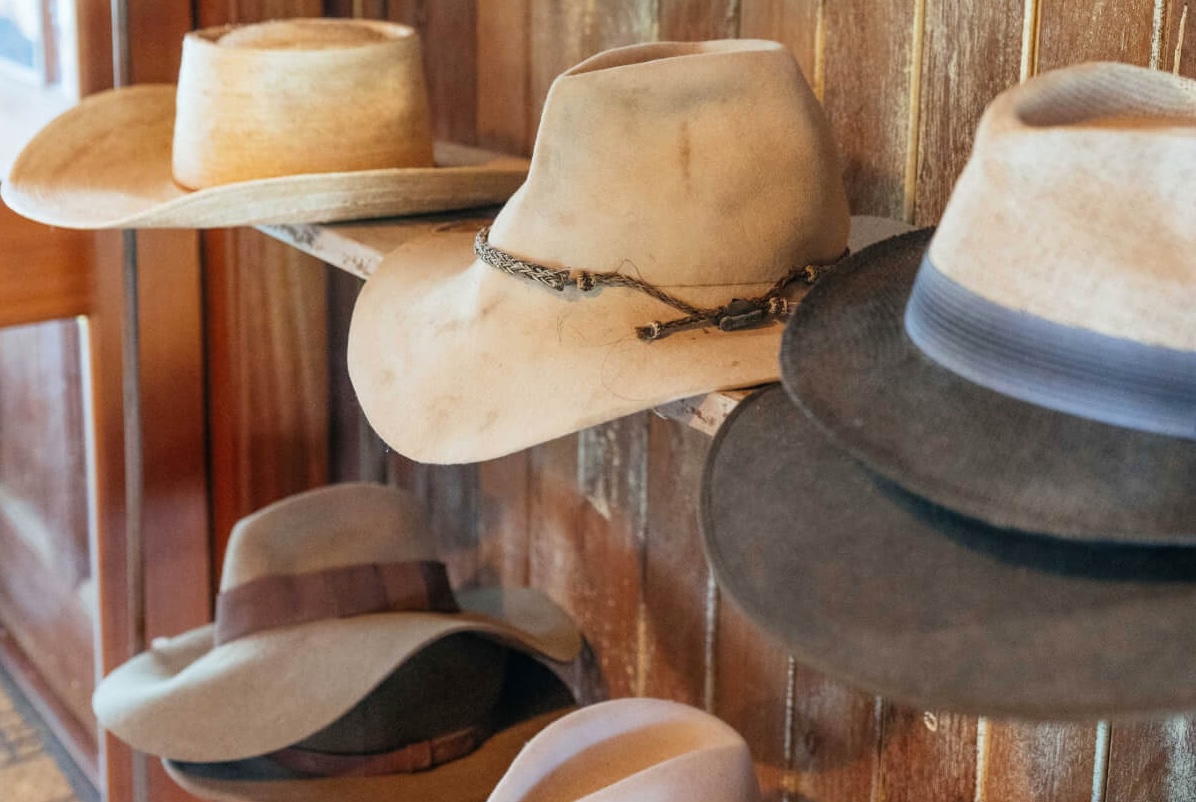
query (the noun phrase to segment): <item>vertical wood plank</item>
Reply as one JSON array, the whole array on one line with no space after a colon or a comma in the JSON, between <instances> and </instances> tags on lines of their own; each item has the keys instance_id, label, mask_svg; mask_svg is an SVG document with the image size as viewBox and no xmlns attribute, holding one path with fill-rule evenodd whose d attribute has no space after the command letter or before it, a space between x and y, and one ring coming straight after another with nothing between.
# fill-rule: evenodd
<instances>
[{"instance_id":1,"label":"vertical wood plank","mask_svg":"<svg viewBox=\"0 0 1196 802\"><path fill-rule=\"evenodd\" d=\"M1191 0L1168 0L1161 56L1161 68L1189 78L1196 78L1196 3Z\"/></svg>"},{"instance_id":2,"label":"vertical wood plank","mask_svg":"<svg viewBox=\"0 0 1196 802\"><path fill-rule=\"evenodd\" d=\"M986 799L1025 799L1037 802L1089 802L1092 797L1096 725L1038 724L1011 722L990 722L989 727L986 766L980 781Z\"/></svg>"},{"instance_id":3,"label":"vertical wood plank","mask_svg":"<svg viewBox=\"0 0 1196 802\"><path fill-rule=\"evenodd\" d=\"M640 664L643 677L641 692L646 695L680 700L699 707L706 705L708 673L714 670L708 663L708 637L714 637L713 609L707 611L710 574L702 547L697 518L698 494L703 463L710 444L710 437L672 421L663 420L652 414L649 427L649 450L647 464L647 510Z\"/></svg>"},{"instance_id":4,"label":"vertical wood plank","mask_svg":"<svg viewBox=\"0 0 1196 802\"><path fill-rule=\"evenodd\" d=\"M659 15L660 37L665 40L692 41L711 39L731 38L739 35L740 23L740 0L659 0Z\"/></svg>"},{"instance_id":5,"label":"vertical wood plank","mask_svg":"<svg viewBox=\"0 0 1196 802\"><path fill-rule=\"evenodd\" d=\"M253 230L211 232L207 235L208 259L209 394L213 418L212 458L214 528L218 565L231 528L237 519L278 499L326 483L328 470L328 405L325 274L322 264Z\"/></svg>"},{"instance_id":6,"label":"vertical wood plank","mask_svg":"<svg viewBox=\"0 0 1196 802\"><path fill-rule=\"evenodd\" d=\"M577 689L584 701L633 695L638 689L638 625L641 594L644 465L647 436L646 415L642 413L540 445L532 450L530 585L544 591L570 613L584 633L590 648Z\"/></svg>"},{"instance_id":7,"label":"vertical wood plank","mask_svg":"<svg viewBox=\"0 0 1196 802\"><path fill-rule=\"evenodd\" d=\"M473 144L476 140L477 86L477 0L391 0L388 5L389 18L415 27L420 33L435 133L438 138Z\"/></svg>"},{"instance_id":8,"label":"vertical wood plank","mask_svg":"<svg viewBox=\"0 0 1196 802\"><path fill-rule=\"evenodd\" d=\"M934 713L886 704L883 713L878 789L880 798L890 802L956 802L973 799L976 783L976 718L941 712Z\"/></svg>"},{"instance_id":9,"label":"vertical wood plank","mask_svg":"<svg viewBox=\"0 0 1196 802\"><path fill-rule=\"evenodd\" d=\"M1196 798L1196 717L1188 715L1147 722L1116 724L1111 725L1109 768L1105 798L1111 802L1182 802Z\"/></svg>"},{"instance_id":10,"label":"vertical wood plank","mask_svg":"<svg viewBox=\"0 0 1196 802\"><path fill-rule=\"evenodd\" d=\"M906 186L905 176L910 146L911 114L915 112L910 92L916 57L914 38L915 11L923 0L835 0L825 6L825 87L823 101L844 161L844 174L852 213L899 217L904 213Z\"/></svg>"},{"instance_id":11,"label":"vertical wood plank","mask_svg":"<svg viewBox=\"0 0 1196 802\"><path fill-rule=\"evenodd\" d=\"M970 154L976 126L985 107L993 97L1018 82L1021 56L1023 0L995 0L979 4L956 0L928 0L925 29L914 219L916 225L929 225L936 222L945 206L954 183ZM960 31L971 29L984 35L961 36Z\"/></svg>"},{"instance_id":12,"label":"vertical wood plank","mask_svg":"<svg viewBox=\"0 0 1196 802\"><path fill-rule=\"evenodd\" d=\"M740 27L740 35L744 37L771 39L785 44L795 56L807 81L821 100L823 96L823 65L821 61L821 24L825 0L742 0Z\"/></svg>"},{"instance_id":13,"label":"vertical wood plank","mask_svg":"<svg viewBox=\"0 0 1196 802\"><path fill-rule=\"evenodd\" d=\"M477 5L477 107L476 116L478 144L495 150L530 155L537 125L528 112L531 106L530 64L529 51L531 27L531 0L487 0Z\"/></svg>"},{"instance_id":14,"label":"vertical wood plank","mask_svg":"<svg viewBox=\"0 0 1196 802\"><path fill-rule=\"evenodd\" d=\"M750 746L764 798L769 801L788 799L793 788L791 737L789 731L793 720L785 702L791 695L790 659L778 643L765 636L727 595L719 597L717 613L717 638L714 648L714 687L713 712L737 730Z\"/></svg>"},{"instance_id":15,"label":"vertical wood plank","mask_svg":"<svg viewBox=\"0 0 1196 802\"><path fill-rule=\"evenodd\" d=\"M1066 65L1095 60L1113 60L1146 66L1150 64L1155 0L1040 0L1038 59L1038 72Z\"/></svg>"}]
</instances>

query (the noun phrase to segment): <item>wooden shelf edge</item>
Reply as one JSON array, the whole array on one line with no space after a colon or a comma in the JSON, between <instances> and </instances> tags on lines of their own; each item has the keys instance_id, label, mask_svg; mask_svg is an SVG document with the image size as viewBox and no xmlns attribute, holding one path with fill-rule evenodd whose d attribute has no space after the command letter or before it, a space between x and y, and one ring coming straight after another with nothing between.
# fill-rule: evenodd
<instances>
[{"instance_id":1,"label":"wooden shelf edge","mask_svg":"<svg viewBox=\"0 0 1196 802\"><path fill-rule=\"evenodd\" d=\"M368 279L387 253L421 236L447 230L478 229L492 221L499 208L493 207L432 215L341 223L258 226L260 231L361 279ZM739 402L749 393L745 389L710 393L665 404L653 410L661 417L674 420L712 436Z\"/></svg>"}]
</instances>

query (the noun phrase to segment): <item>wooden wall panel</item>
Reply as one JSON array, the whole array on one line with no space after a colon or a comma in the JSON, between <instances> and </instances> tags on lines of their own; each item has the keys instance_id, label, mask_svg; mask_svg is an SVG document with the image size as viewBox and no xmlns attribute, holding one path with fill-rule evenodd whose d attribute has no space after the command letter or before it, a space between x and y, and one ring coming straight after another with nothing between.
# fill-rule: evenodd
<instances>
[{"instance_id":1,"label":"wooden wall panel","mask_svg":"<svg viewBox=\"0 0 1196 802\"><path fill-rule=\"evenodd\" d=\"M229 532L237 519L278 499L325 483L328 473L327 427L329 422L325 274L319 262L251 230L209 232L205 235L207 264L208 383L212 425L211 462L216 566L220 565Z\"/></svg>"},{"instance_id":2,"label":"wooden wall panel","mask_svg":"<svg viewBox=\"0 0 1196 802\"><path fill-rule=\"evenodd\" d=\"M539 117L533 117L533 104L531 100L531 65L528 57L531 29L531 0L486 0L477 5L477 61L478 65L476 109L477 139L480 146L523 155L530 155Z\"/></svg>"},{"instance_id":3,"label":"wooden wall panel","mask_svg":"<svg viewBox=\"0 0 1196 802\"><path fill-rule=\"evenodd\" d=\"M916 188L913 220L917 225L933 224L941 215L956 179L970 155L975 128L985 107L998 93L1019 82L1023 27L1023 0L991 0L980 5L956 0L927 0L923 48L918 128ZM960 36L960 31L969 27L980 35Z\"/></svg>"},{"instance_id":4,"label":"wooden wall panel","mask_svg":"<svg viewBox=\"0 0 1196 802\"><path fill-rule=\"evenodd\" d=\"M985 769L978 781L986 799L1025 799L1040 802L1087 802L1093 798L1094 763L1096 740L1096 725L1048 724L1033 724L1014 722L990 722L988 728Z\"/></svg>"},{"instance_id":5,"label":"wooden wall panel","mask_svg":"<svg viewBox=\"0 0 1196 802\"><path fill-rule=\"evenodd\" d=\"M1039 34L1036 71L1040 72L1059 66L1094 60L1113 60L1147 66L1151 63L1155 0L1039 0Z\"/></svg>"},{"instance_id":6,"label":"wooden wall panel","mask_svg":"<svg viewBox=\"0 0 1196 802\"><path fill-rule=\"evenodd\" d=\"M413 26L420 32L430 101L433 113L435 135L440 138L472 144L476 141L477 89L477 0L390 0L389 18Z\"/></svg>"},{"instance_id":7,"label":"wooden wall panel","mask_svg":"<svg viewBox=\"0 0 1196 802\"><path fill-rule=\"evenodd\" d=\"M1167 4L1167 12L1164 31L1161 39L1160 68L1168 70L1190 78L1196 78L1196 3L1185 0L1171 0Z\"/></svg>"},{"instance_id":8,"label":"wooden wall panel","mask_svg":"<svg viewBox=\"0 0 1196 802\"><path fill-rule=\"evenodd\" d=\"M919 68L919 44L915 39L915 21L926 0L836 0L825 5L824 16L825 85L822 98L841 152L852 214L871 214L910 219L912 210L912 188L906 179L910 167L912 115L917 106L910 94Z\"/></svg>"},{"instance_id":9,"label":"wooden wall panel","mask_svg":"<svg viewBox=\"0 0 1196 802\"><path fill-rule=\"evenodd\" d=\"M1196 719L1191 716L1178 716L1154 721L1111 726L1108 777L1105 798L1111 802L1179 802L1196 798Z\"/></svg>"}]
</instances>

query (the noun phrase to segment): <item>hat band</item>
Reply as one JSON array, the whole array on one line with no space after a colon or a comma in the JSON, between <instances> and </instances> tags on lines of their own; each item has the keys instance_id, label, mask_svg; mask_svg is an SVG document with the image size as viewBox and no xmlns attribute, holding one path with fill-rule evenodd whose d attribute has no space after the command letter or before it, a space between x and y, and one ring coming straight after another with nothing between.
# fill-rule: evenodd
<instances>
[{"instance_id":1,"label":"hat band","mask_svg":"<svg viewBox=\"0 0 1196 802\"><path fill-rule=\"evenodd\" d=\"M750 299L733 299L724 306L707 308L694 306L640 279L625 274L562 270L522 260L490 244L488 238L491 226L480 230L475 239L474 253L483 263L509 274L539 283L561 293L570 285L585 293L603 287L620 287L634 289L682 312L686 316L665 322L654 321L634 329L640 340L649 341L660 339L674 331L696 327L715 327L724 332L759 327L774 319L786 317L791 310L789 301L780 294L799 277L812 285L821 273L816 266L794 267L764 294Z\"/></svg>"},{"instance_id":2,"label":"hat band","mask_svg":"<svg viewBox=\"0 0 1196 802\"><path fill-rule=\"evenodd\" d=\"M1079 417L1150 433L1196 440L1196 353L1136 342L1057 323L1003 307L970 291L942 273L925 256L905 310L905 332L924 354L948 370L976 384L1029 403Z\"/></svg>"},{"instance_id":3,"label":"hat band","mask_svg":"<svg viewBox=\"0 0 1196 802\"><path fill-rule=\"evenodd\" d=\"M288 747L263 756L284 768L300 774L318 777L356 777L419 772L459 759L476 750L486 738L486 730L479 726L472 726L449 734L410 744L391 751L365 755L324 753L295 747Z\"/></svg>"},{"instance_id":4,"label":"hat band","mask_svg":"<svg viewBox=\"0 0 1196 802\"><path fill-rule=\"evenodd\" d=\"M445 566L440 562L414 561L353 565L295 575L279 575L263 577L222 592L216 598L215 644L220 645L261 631L317 621L379 613L413 611L457 613L459 609L449 583Z\"/></svg>"}]
</instances>

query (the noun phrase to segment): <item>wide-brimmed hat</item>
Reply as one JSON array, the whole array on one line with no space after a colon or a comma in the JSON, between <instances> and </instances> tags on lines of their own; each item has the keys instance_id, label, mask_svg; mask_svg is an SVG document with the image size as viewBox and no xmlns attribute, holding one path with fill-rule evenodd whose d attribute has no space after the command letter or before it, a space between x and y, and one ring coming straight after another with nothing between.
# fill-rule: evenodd
<instances>
[{"instance_id":1,"label":"wide-brimmed hat","mask_svg":"<svg viewBox=\"0 0 1196 802\"><path fill-rule=\"evenodd\" d=\"M492 458L602 422L688 395L776 380L781 318L816 266L836 262L847 245L849 219L840 168L826 119L791 54L776 42L740 40L636 45L597 54L558 77L548 94L527 181L504 207L489 230L417 239L387 256L356 302L349 339L349 371L359 399L373 427L396 451L420 461L450 463Z\"/></svg>"},{"instance_id":2,"label":"wide-brimmed hat","mask_svg":"<svg viewBox=\"0 0 1196 802\"><path fill-rule=\"evenodd\" d=\"M982 118L973 152L936 231L876 248L831 275L804 299L787 326L781 359L783 380L794 398L836 441L873 470L919 496L994 526L1093 542L1196 544L1196 225L1196 82L1127 65L1089 64L1045 74L999 96Z\"/></svg>"},{"instance_id":3,"label":"wide-brimmed hat","mask_svg":"<svg viewBox=\"0 0 1196 802\"><path fill-rule=\"evenodd\" d=\"M213 763L191 763L163 760L167 772L176 783L194 796L214 802L409 802L484 802L528 740L545 727L574 709L569 691L548 668L525 655L512 653L508 662L500 707L491 719L492 735L477 749L455 759L422 770L328 777L301 776L268 757Z\"/></svg>"},{"instance_id":4,"label":"wide-brimmed hat","mask_svg":"<svg viewBox=\"0 0 1196 802\"><path fill-rule=\"evenodd\" d=\"M490 802L523 802L527 800L622 802L626 800L684 800L695 802L760 802L760 793L747 743L734 729L717 718L696 708L670 701L640 698L609 701L580 709L551 724L528 743L490 797Z\"/></svg>"},{"instance_id":5,"label":"wide-brimmed hat","mask_svg":"<svg viewBox=\"0 0 1196 802\"><path fill-rule=\"evenodd\" d=\"M840 681L896 701L928 709L1005 717L1056 720L1174 712L1196 707L1196 630L1189 613L1196 601L1196 548L1091 544L1000 529L938 507L904 490L855 460L794 404L783 387L775 385L749 397L733 411L713 441L703 477L699 516L707 555L720 587L800 660ZM917 238L903 245L916 251Z\"/></svg>"},{"instance_id":6,"label":"wide-brimmed hat","mask_svg":"<svg viewBox=\"0 0 1196 802\"><path fill-rule=\"evenodd\" d=\"M348 484L312 491L280 501L240 521L233 531L225 561L214 623L173 638L155 640L149 650L114 670L98 685L92 703L100 725L139 750L173 760L207 763L273 755L318 733L346 714L407 662L451 636L468 634L559 662L573 658L581 647L578 632L567 616L541 593L519 588L452 591L415 498L380 485ZM473 748L488 728L480 721L459 738L455 732L443 747L457 757Z\"/></svg>"},{"instance_id":7,"label":"wide-brimmed hat","mask_svg":"<svg viewBox=\"0 0 1196 802\"><path fill-rule=\"evenodd\" d=\"M274 223L324 222L465 208L504 201L525 177L527 161L448 144L433 146L419 39L411 27L369 20L299 19L203 29L185 36L178 86L151 84L118 89L92 96L50 123L25 146L0 188L4 202L17 213L50 225L83 229L181 227L198 228Z\"/></svg>"}]
</instances>

